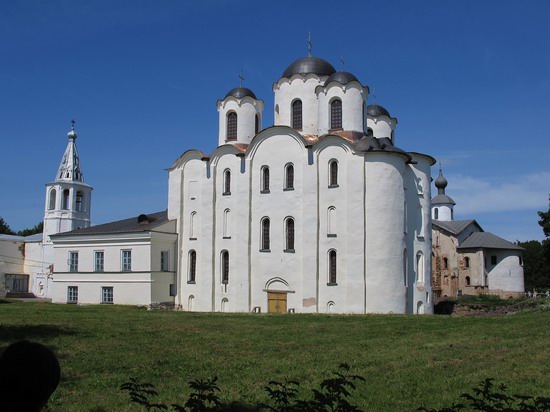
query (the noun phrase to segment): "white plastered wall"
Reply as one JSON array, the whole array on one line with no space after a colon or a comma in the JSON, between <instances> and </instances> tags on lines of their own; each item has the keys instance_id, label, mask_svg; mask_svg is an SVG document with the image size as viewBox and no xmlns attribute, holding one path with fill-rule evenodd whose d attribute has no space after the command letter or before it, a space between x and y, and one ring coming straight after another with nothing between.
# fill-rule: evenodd
<instances>
[{"instance_id":1,"label":"white plastered wall","mask_svg":"<svg viewBox=\"0 0 550 412\"><path fill-rule=\"evenodd\" d=\"M222 145L226 143L236 143L249 144L256 133L256 114L258 117L258 129L262 130L262 121L263 101L254 99L248 95L241 99L230 96L226 98L222 101L218 101L217 105L219 114L219 134L218 145ZM237 141L227 141L227 115L231 112L237 113Z\"/></svg>"},{"instance_id":2,"label":"white plastered wall","mask_svg":"<svg viewBox=\"0 0 550 412\"><path fill-rule=\"evenodd\" d=\"M363 120L363 105L366 94L365 90L358 83L354 82L343 85L332 81L326 88L320 87L317 89L319 113L318 117L319 121L319 136L328 133L330 129L330 103L337 98L342 101L342 130L349 131L363 132L364 123Z\"/></svg>"}]
</instances>

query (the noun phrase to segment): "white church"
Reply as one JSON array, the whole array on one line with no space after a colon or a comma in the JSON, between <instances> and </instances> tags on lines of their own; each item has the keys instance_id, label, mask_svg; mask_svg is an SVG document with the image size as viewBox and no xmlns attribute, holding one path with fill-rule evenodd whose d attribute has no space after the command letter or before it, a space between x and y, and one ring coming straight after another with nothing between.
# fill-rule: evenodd
<instances>
[{"instance_id":1,"label":"white church","mask_svg":"<svg viewBox=\"0 0 550 412\"><path fill-rule=\"evenodd\" d=\"M44 242L54 242L53 270L50 294L54 302L166 305L189 311L332 313L432 313L430 192L432 156L398 149L394 136L398 120L380 105L366 105L369 89L350 73L336 70L328 61L309 55L290 64L274 84L274 126L262 128L264 102L244 86L232 89L217 104L219 115L218 147L209 155L196 150L185 151L169 169L169 187L167 211L89 227L91 187L83 183L75 146L68 159L47 191ZM69 147L74 146L75 132L69 133Z\"/></svg>"}]
</instances>

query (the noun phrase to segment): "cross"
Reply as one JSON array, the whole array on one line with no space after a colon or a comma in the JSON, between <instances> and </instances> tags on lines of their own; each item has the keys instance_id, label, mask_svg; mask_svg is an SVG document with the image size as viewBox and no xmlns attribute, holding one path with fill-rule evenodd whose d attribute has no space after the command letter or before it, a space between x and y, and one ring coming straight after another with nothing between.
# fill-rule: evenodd
<instances>
[{"instance_id":1,"label":"cross","mask_svg":"<svg viewBox=\"0 0 550 412\"><path fill-rule=\"evenodd\" d=\"M72 126L71 127L72 131L73 129L74 131L75 121L73 118L71 121Z\"/></svg>"},{"instance_id":2,"label":"cross","mask_svg":"<svg viewBox=\"0 0 550 412\"><path fill-rule=\"evenodd\" d=\"M242 87L243 86L243 82L245 79L243 75L243 73L241 69L239 77L240 79L240 87Z\"/></svg>"},{"instance_id":3,"label":"cross","mask_svg":"<svg viewBox=\"0 0 550 412\"><path fill-rule=\"evenodd\" d=\"M312 48L311 35L309 31L308 33L308 37L307 41L308 45L308 56L311 56L312 54Z\"/></svg>"},{"instance_id":4,"label":"cross","mask_svg":"<svg viewBox=\"0 0 550 412\"><path fill-rule=\"evenodd\" d=\"M342 66L342 70L344 67L344 59L343 54L341 51L340 59L341 60L339 60Z\"/></svg>"}]
</instances>

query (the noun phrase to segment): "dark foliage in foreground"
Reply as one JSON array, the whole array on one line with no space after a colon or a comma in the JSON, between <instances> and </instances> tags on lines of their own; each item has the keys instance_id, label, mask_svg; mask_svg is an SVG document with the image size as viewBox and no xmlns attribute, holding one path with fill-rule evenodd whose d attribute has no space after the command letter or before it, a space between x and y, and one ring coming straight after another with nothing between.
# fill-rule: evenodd
<instances>
[{"instance_id":1,"label":"dark foliage in foreground","mask_svg":"<svg viewBox=\"0 0 550 412\"><path fill-rule=\"evenodd\" d=\"M272 381L265 388L270 402L251 405L236 403L224 404L217 394L221 391L217 385L217 377L203 380L198 379L188 382L191 391L184 405L157 403L150 401L151 397L159 396L153 385L149 383L141 383L135 378L121 385L120 390L128 393L132 402L142 405L147 411L155 411L170 410L180 412L231 411L314 412L356 412L362 410L349 402L348 398L356 388L355 381L365 381L364 377L357 375L352 375L348 364L342 363L332 377L327 378L320 383L319 389L312 389L313 397L309 399L299 399L299 381L288 380L284 382ZM430 412L448 412L471 411L496 412L550 412L550 398L521 395L507 395L507 387L503 384L495 385L492 378L487 378L470 392L461 395L463 402L439 409L431 409L421 406L417 411Z\"/></svg>"}]
</instances>

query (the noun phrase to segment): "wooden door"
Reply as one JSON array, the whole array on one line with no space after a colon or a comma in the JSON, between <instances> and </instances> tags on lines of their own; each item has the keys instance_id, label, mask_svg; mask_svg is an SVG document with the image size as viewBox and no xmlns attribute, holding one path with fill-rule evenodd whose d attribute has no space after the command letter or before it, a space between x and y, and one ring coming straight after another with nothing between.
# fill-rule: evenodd
<instances>
[{"instance_id":1,"label":"wooden door","mask_svg":"<svg viewBox=\"0 0 550 412\"><path fill-rule=\"evenodd\" d=\"M268 313L286 313L287 309L287 294L278 292L268 292Z\"/></svg>"}]
</instances>

